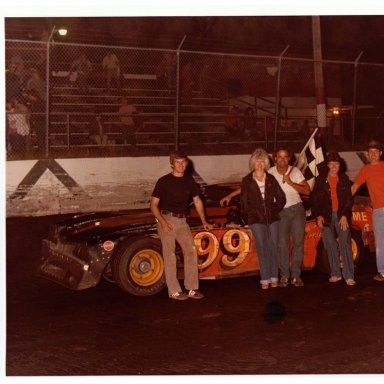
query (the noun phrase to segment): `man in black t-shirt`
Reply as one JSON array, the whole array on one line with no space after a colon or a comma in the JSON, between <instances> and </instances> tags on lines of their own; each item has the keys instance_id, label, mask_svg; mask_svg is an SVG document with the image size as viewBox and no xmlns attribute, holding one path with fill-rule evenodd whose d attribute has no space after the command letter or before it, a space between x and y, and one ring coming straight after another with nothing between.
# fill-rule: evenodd
<instances>
[{"instance_id":1,"label":"man in black t-shirt","mask_svg":"<svg viewBox=\"0 0 384 384\"><path fill-rule=\"evenodd\" d=\"M190 199L192 199L205 229L208 230L213 226L207 222L205 216L203 203L199 196L200 190L198 185L191 175L184 174L188 164L187 155L180 151L174 151L170 156L170 163L172 168L172 172L160 178L157 182L151 197L150 208L156 219L158 232L162 243L162 247L164 262L165 274L169 297L178 300L184 300L188 298L200 299L204 297L198 290L198 274L197 255L192 233L186 221L186 216L188 212ZM177 262L175 252L176 240L180 245L184 252L184 285L187 293L183 292L177 278Z\"/></svg>"}]
</instances>

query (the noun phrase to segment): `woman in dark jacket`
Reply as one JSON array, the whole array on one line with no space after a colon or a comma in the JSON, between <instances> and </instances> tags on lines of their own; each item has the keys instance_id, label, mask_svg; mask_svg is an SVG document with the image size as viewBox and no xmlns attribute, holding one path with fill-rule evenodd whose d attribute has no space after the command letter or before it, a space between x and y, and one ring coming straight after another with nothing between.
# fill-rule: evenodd
<instances>
[{"instance_id":1,"label":"woman in dark jacket","mask_svg":"<svg viewBox=\"0 0 384 384\"><path fill-rule=\"evenodd\" d=\"M339 253L341 255L343 267L342 273L347 285L355 285L354 268L352 255L350 227L353 201L351 190L351 183L348 177L343 173L339 173L341 158L337 152L329 152L326 159L329 170L327 174L319 175L316 179L314 188L310 200L312 212L316 218L317 224L321 230L322 234L322 241L327 252L331 270L331 275L329 282L334 283L341 280L340 261Z\"/></svg>"},{"instance_id":2,"label":"woman in dark jacket","mask_svg":"<svg viewBox=\"0 0 384 384\"><path fill-rule=\"evenodd\" d=\"M285 205L286 201L285 194L274 177L266 172L269 168L270 164L268 155L264 149L258 148L253 153L250 159L249 164L251 172L243 178L241 186L241 205L243 217L249 225L255 240L255 245L259 262L261 281L260 281L262 289L266 289L278 286L278 271L277 250L279 213Z\"/></svg>"}]
</instances>

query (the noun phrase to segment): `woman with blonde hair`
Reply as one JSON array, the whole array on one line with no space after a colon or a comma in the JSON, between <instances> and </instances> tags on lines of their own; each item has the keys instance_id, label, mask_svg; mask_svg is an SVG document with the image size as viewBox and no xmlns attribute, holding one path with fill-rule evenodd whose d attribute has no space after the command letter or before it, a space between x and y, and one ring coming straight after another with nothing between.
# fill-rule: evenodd
<instances>
[{"instance_id":1,"label":"woman with blonde hair","mask_svg":"<svg viewBox=\"0 0 384 384\"><path fill-rule=\"evenodd\" d=\"M258 148L252 153L249 163L250 173L243 178L241 185L241 193L240 198L243 217L250 227L255 241L255 245L259 261L260 273L260 283L262 289L274 288L278 286L278 269L277 250L279 213L285 205L286 201L285 193L281 188L275 177L267 173L270 166L270 161L267 153L263 148Z\"/></svg>"}]
</instances>

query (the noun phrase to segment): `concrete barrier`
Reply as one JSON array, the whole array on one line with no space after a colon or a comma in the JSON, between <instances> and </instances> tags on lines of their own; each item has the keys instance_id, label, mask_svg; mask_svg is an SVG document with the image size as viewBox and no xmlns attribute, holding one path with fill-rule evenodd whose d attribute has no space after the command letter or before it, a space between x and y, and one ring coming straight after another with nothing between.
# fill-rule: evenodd
<instances>
[{"instance_id":1,"label":"concrete barrier","mask_svg":"<svg viewBox=\"0 0 384 384\"><path fill-rule=\"evenodd\" d=\"M161 176L171 171L168 157L128 157L123 158L47 159L6 162L6 216L37 216L110 210L114 211L148 207L151 194L157 179ZM248 171L248 165L249 155L230 155L226 156L191 156L194 169L199 182L207 184L234 182L239 182ZM341 156L345 159L347 166L347 173L352 181L363 164L364 153L342 152Z\"/></svg>"}]
</instances>

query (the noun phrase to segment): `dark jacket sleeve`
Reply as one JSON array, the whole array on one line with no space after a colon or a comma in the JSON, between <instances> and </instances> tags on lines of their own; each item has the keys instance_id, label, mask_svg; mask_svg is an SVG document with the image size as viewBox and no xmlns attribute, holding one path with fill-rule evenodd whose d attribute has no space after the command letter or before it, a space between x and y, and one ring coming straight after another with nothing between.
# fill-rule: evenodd
<instances>
[{"instance_id":1,"label":"dark jacket sleeve","mask_svg":"<svg viewBox=\"0 0 384 384\"><path fill-rule=\"evenodd\" d=\"M327 174L320 174L315 180L314 188L310 196L310 203L311 211L314 217L323 216L325 223L329 223L331 219L332 210L331 203L331 198L329 185L327 181Z\"/></svg>"},{"instance_id":2,"label":"dark jacket sleeve","mask_svg":"<svg viewBox=\"0 0 384 384\"><path fill-rule=\"evenodd\" d=\"M322 216L325 220L324 224L329 225L331 221L332 207L331 197L329 184L327 181L327 177L321 175L316 178L314 188L310 196L310 205L312 213L315 217ZM350 220L353 201L351 190L351 184L348 177L344 174L339 174L339 181L337 186L338 204L338 219L345 215L349 221Z\"/></svg>"},{"instance_id":3,"label":"dark jacket sleeve","mask_svg":"<svg viewBox=\"0 0 384 384\"><path fill-rule=\"evenodd\" d=\"M309 202L311 210L311 214L315 217L319 216L318 206L319 188L319 180L317 177L315 180L314 187L311 193L310 194Z\"/></svg>"},{"instance_id":4,"label":"dark jacket sleeve","mask_svg":"<svg viewBox=\"0 0 384 384\"><path fill-rule=\"evenodd\" d=\"M247 186L248 184L246 180L246 177L244 177L241 184L240 204L241 212L241 216L245 222L246 223L248 223L248 213L247 215L248 209L248 191L249 193Z\"/></svg>"},{"instance_id":5,"label":"dark jacket sleeve","mask_svg":"<svg viewBox=\"0 0 384 384\"><path fill-rule=\"evenodd\" d=\"M344 216L348 217L347 218L349 222L350 221L353 203L353 199L351 191L351 183L347 175L343 174L339 174L340 186L340 196L339 201L340 199L342 203L340 205L338 213L339 217Z\"/></svg>"},{"instance_id":6,"label":"dark jacket sleeve","mask_svg":"<svg viewBox=\"0 0 384 384\"><path fill-rule=\"evenodd\" d=\"M280 186L276 179L275 178L276 186L276 208L279 213L284 207L286 203L286 196L284 192Z\"/></svg>"}]
</instances>

